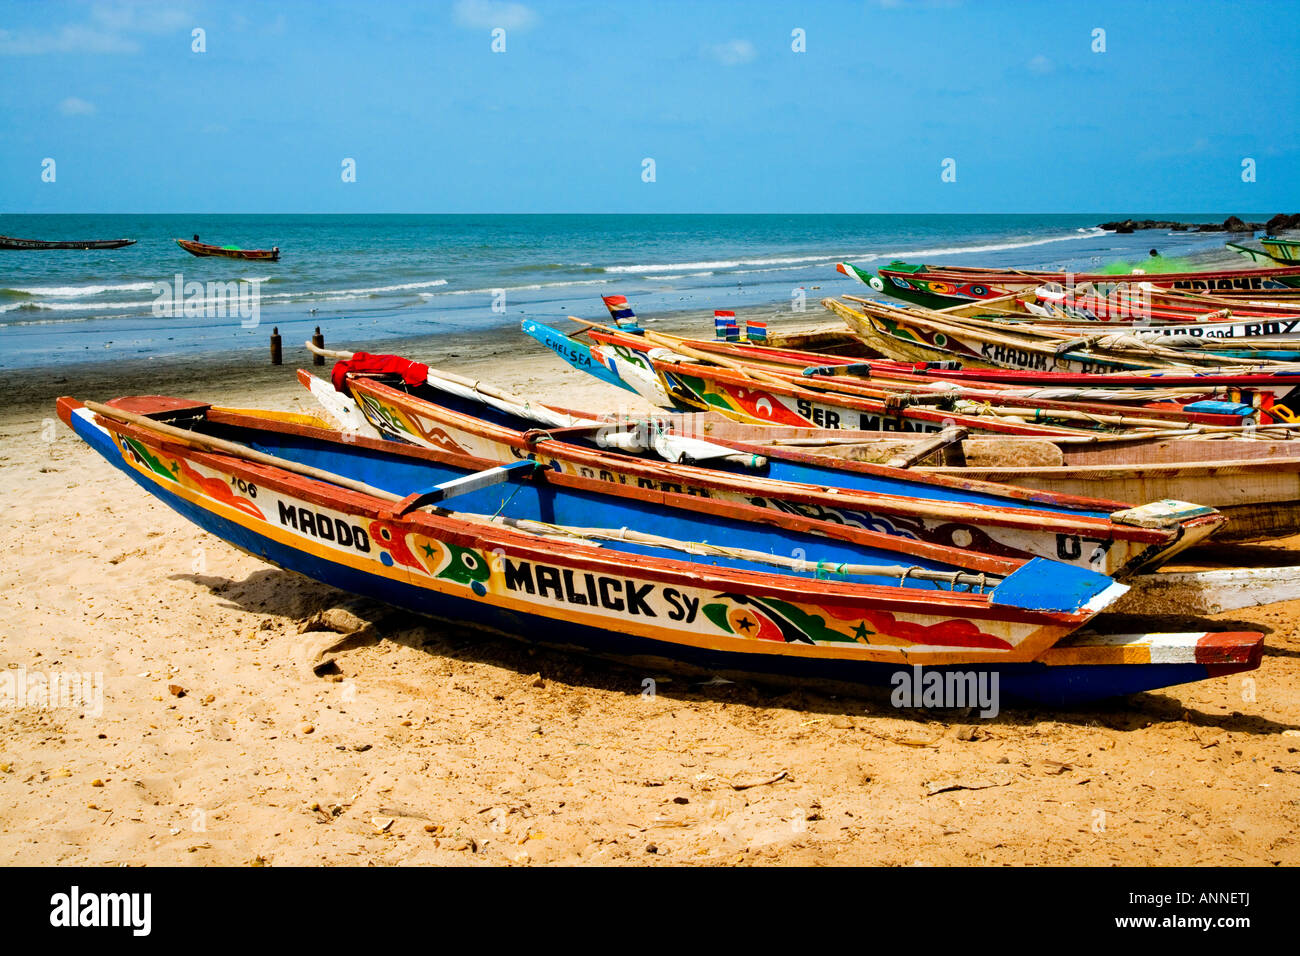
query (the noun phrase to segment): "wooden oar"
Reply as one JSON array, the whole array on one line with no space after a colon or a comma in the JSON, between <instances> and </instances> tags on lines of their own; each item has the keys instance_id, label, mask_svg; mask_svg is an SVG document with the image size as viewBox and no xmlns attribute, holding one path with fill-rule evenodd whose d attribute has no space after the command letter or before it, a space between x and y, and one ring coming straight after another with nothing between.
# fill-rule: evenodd
<instances>
[{"instance_id":1,"label":"wooden oar","mask_svg":"<svg viewBox=\"0 0 1300 956\"><path fill-rule=\"evenodd\" d=\"M933 438L913 445L905 454L891 458L886 466L906 469L939 450L945 450L944 461L945 466L961 467L965 465L964 457L961 453L961 442L968 437L968 432L962 428L947 428ZM947 451L954 444L958 453L951 457Z\"/></svg>"}]
</instances>

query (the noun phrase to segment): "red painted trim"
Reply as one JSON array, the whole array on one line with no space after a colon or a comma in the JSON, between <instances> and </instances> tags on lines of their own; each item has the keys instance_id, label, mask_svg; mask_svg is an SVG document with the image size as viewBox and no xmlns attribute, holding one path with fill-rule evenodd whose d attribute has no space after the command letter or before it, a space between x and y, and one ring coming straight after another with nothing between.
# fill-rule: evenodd
<instances>
[{"instance_id":1,"label":"red painted trim","mask_svg":"<svg viewBox=\"0 0 1300 956\"><path fill-rule=\"evenodd\" d=\"M1264 634L1255 632L1220 632L1206 634L1198 640L1195 652L1195 659L1197 663L1209 665L1235 665L1234 670L1242 664L1258 666L1262 658L1264 642Z\"/></svg>"}]
</instances>

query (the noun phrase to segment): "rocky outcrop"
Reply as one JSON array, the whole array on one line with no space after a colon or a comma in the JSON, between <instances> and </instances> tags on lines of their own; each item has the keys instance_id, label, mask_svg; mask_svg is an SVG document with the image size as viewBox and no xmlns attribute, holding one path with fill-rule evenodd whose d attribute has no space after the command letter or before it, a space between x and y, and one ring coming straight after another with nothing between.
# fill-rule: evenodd
<instances>
[{"instance_id":1,"label":"rocky outcrop","mask_svg":"<svg viewBox=\"0 0 1300 956\"><path fill-rule=\"evenodd\" d=\"M1222 232L1247 233L1265 229L1274 230L1273 223L1280 220L1289 222L1296 220L1296 226L1280 226L1276 228L1300 228L1300 216L1291 216L1279 215L1270 220L1268 224L1245 222L1237 216L1231 216L1222 223L1187 223L1164 220L1139 220L1129 219L1098 224L1100 228L1122 234L1129 234L1139 230L1158 229L1168 231Z\"/></svg>"},{"instance_id":2,"label":"rocky outcrop","mask_svg":"<svg viewBox=\"0 0 1300 956\"><path fill-rule=\"evenodd\" d=\"M1289 230L1300 230L1300 213L1287 215L1279 213L1268 220L1264 227L1270 235Z\"/></svg>"}]
</instances>

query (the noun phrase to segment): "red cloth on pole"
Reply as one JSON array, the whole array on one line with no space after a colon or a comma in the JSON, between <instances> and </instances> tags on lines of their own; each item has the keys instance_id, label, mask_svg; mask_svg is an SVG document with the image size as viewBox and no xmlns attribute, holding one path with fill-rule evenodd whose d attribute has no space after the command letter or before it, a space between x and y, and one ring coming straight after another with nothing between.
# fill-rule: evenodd
<instances>
[{"instance_id":1,"label":"red cloth on pole","mask_svg":"<svg viewBox=\"0 0 1300 956\"><path fill-rule=\"evenodd\" d=\"M399 374L407 385L415 386L425 383L429 369L427 365L393 355L379 355L362 352L356 352L350 360L337 362L332 371L331 380L337 391L346 393L345 378L348 373L369 374Z\"/></svg>"}]
</instances>

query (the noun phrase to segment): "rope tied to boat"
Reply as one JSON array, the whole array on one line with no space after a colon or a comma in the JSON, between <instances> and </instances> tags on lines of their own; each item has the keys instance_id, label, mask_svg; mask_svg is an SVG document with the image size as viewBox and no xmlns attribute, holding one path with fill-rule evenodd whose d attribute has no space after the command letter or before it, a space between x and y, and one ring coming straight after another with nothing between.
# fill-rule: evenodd
<instances>
[{"instance_id":1,"label":"rope tied to boat","mask_svg":"<svg viewBox=\"0 0 1300 956\"><path fill-rule=\"evenodd\" d=\"M818 560L814 569L814 577L818 579L828 579L832 575L837 575L842 578L848 576L845 570L848 566L846 562L841 562L837 567Z\"/></svg>"}]
</instances>

